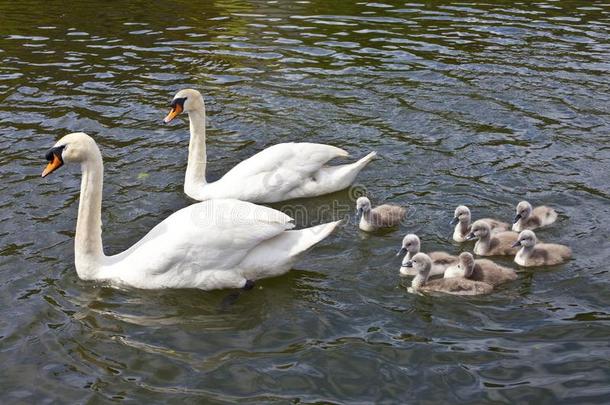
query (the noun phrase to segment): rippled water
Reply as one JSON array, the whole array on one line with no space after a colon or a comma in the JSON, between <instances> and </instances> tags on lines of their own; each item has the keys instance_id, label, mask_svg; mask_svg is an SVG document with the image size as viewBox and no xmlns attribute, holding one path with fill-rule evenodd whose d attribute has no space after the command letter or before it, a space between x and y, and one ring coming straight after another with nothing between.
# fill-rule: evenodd
<instances>
[{"instance_id":1,"label":"rippled water","mask_svg":"<svg viewBox=\"0 0 610 405\"><path fill-rule=\"evenodd\" d=\"M437 1L423 3L311 1L124 2L70 4L27 0L0 3L0 191L0 398L5 402L79 401L104 402L110 400L217 402L412 402L419 401L581 403L607 401L610 394L609 342L610 171L610 5L603 1L564 1L465 3ZM413 216L401 230L370 237L349 223L307 255L289 275L263 281L230 304L227 292L115 290L77 279L73 263L73 242L79 186L78 168L67 168L41 180L44 151L67 132L84 131L96 137L105 159L104 238L107 253L119 252L140 238L163 217L191 202L182 193L189 128L184 120L165 127L160 122L176 89L193 86L204 93L208 104L210 178L218 178L238 162L271 144L288 141L317 141L339 146L358 156L375 149L381 156L358 178L376 203L387 201L412 205ZM441 249L456 252L470 247L451 243L449 222L456 204L468 203L476 216L512 217L514 204L522 198L555 206L561 213L558 224L539 233L544 240L570 244L577 257L567 265L520 273L519 279L492 296L470 299L414 296L406 292L407 281L398 279L396 251L404 232L418 231L426 250ZM274 206L287 210L305 206L309 216L297 219L304 226L353 210L350 194L346 191L329 196Z\"/></svg>"}]
</instances>

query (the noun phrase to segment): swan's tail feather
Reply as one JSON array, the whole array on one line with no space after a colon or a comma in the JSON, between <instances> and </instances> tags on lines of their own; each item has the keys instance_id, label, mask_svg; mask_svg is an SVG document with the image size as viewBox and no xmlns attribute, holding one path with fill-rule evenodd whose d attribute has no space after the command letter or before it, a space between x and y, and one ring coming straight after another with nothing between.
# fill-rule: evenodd
<instances>
[{"instance_id":1,"label":"swan's tail feather","mask_svg":"<svg viewBox=\"0 0 610 405\"><path fill-rule=\"evenodd\" d=\"M362 168L372 161L377 155L377 153L378 152L374 151L372 152L371 152L364 157L357 161L355 165L360 167Z\"/></svg>"},{"instance_id":2,"label":"swan's tail feather","mask_svg":"<svg viewBox=\"0 0 610 405\"><path fill-rule=\"evenodd\" d=\"M240 265L244 271L244 275L252 279L256 279L279 275L289 270L292 265L299 255L303 253L330 235L342 221L336 221L304 229L286 231L275 237L262 243L251 251Z\"/></svg>"},{"instance_id":3,"label":"swan's tail feather","mask_svg":"<svg viewBox=\"0 0 610 405\"><path fill-rule=\"evenodd\" d=\"M337 157L349 157L349 153L346 151L340 148L335 147L335 149L337 153Z\"/></svg>"},{"instance_id":4,"label":"swan's tail feather","mask_svg":"<svg viewBox=\"0 0 610 405\"><path fill-rule=\"evenodd\" d=\"M377 156L377 152L373 151L368 154L356 162L347 165L331 167L330 170L336 170L335 176L342 178L341 186L336 189L342 189L350 186L355 180L358 175L364 168L367 165Z\"/></svg>"},{"instance_id":5,"label":"swan's tail feather","mask_svg":"<svg viewBox=\"0 0 610 405\"><path fill-rule=\"evenodd\" d=\"M377 152L373 151L356 162L342 165L332 166L325 166L318 171L317 191L316 195L320 195L333 192L344 189L350 186L355 180L360 171L377 156ZM293 197L301 197L299 194Z\"/></svg>"},{"instance_id":6,"label":"swan's tail feather","mask_svg":"<svg viewBox=\"0 0 610 405\"><path fill-rule=\"evenodd\" d=\"M342 221L341 220L319 225L299 230L286 231L285 234L289 234L289 237L293 242L289 249L289 256L295 256L301 254L330 235Z\"/></svg>"}]
</instances>

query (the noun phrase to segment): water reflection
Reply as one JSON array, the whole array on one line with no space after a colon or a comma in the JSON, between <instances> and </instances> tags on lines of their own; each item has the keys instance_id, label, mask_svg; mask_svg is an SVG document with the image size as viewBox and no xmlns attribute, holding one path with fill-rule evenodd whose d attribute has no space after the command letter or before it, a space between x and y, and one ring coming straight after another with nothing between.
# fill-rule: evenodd
<instances>
[{"instance_id":1,"label":"water reflection","mask_svg":"<svg viewBox=\"0 0 610 405\"><path fill-rule=\"evenodd\" d=\"M5 310L0 324L2 397L11 402L111 400L192 399L223 403L246 399L253 402L386 402L407 396L414 401L590 401L598 402L607 396L607 269L609 197L608 172L609 87L608 6L605 2L540 1L532 4L425 2L238 1L106 4L84 1L69 5L26 0L0 4L0 142L4 159L0 159L0 304ZM399 232L363 238L354 226L346 226L285 276L260 283L256 290L227 301L228 292L116 290L78 280L73 267L73 240L79 184L76 171L40 181L42 154L61 134L82 130L97 138L106 162L103 214L107 254L123 251L165 216L191 202L181 194L188 139L187 124L164 127L160 123L173 93L187 85L203 90L209 111L208 144L212 180L257 151L278 142L311 141L338 145L357 156L361 150L377 150L382 157L359 178L374 200L409 204L415 209L409 223ZM480 216L511 216L514 202L522 198L559 207L561 214L557 225L544 231L544 239L569 244L578 255L569 265L538 272L529 270L497 294L472 300L410 296L398 276L394 253L402 232L419 232L425 249L459 252L466 247L451 243L447 222L455 206L465 203ZM345 192L275 207L289 209L301 204L308 212L335 202L348 206L353 202Z\"/></svg>"}]
</instances>

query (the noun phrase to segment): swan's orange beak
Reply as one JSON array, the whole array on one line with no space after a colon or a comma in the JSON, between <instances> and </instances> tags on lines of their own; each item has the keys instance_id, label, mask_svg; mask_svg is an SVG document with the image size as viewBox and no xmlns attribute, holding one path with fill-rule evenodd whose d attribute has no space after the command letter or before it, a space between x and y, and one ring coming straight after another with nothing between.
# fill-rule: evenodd
<instances>
[{"instance_id":1,"label":"swan's orange beak","mask_svg":"<svg viewBox=\"0 0 610 405\"><path fill-rule=\"evenodd\" d=\"M164 119L164 123L168 123L181 113L182 113L183 109L182 105L178 103L176 103Z\"/></svg>"},{"instance_id":2,"label":"swan's orange beak","mask_svg":"<svg viewBox=\"0 0 610 405\"><path fill-rule=\"evenodd\" d=\"M49 162L43 171L41 176L44 177L61 167L64 163L61 157L61 152L62 154L63 147L58 148L53 148L46 153L46 158Z\"/></svg>"}]
</instances>

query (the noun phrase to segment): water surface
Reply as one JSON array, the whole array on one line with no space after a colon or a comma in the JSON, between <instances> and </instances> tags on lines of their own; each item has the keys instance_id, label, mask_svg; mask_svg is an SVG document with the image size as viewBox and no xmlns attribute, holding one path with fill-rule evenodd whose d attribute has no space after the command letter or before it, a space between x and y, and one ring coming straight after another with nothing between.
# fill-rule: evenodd
<instances>
[{"instance_id":1,"label":"water surface","mask_svg":"<svg viewBox=\"0 0 610 405\"><path fill-rule=\"evenodd\" d=\"M144 401L186 400L190 403L257 402L496 402L581 403L606 401L610 392L609 346L610 164L610 5L603 1L563 1L466 3L445 1L368 3L340 1L90 2L23 1L0 4L0 267L0 397L5 403ZM256 288L227 305L228 291L120 291L77 279L73 263L73 241L79 190L78 168L68 167L43 180L44 153L62 134L83 130L96 138L105 159L103 216L106 253L117 253L130 246L167 215L191 203L182 193L189 130L184 118L167 127L160 124L175 91L191 86L204 92L208 110L209 178L213 180L250 155L278 142L307 141L328 143L344 148L357 158L374 149L381 155L357 180L375 201L408 204L413 215L399 231L370 236L359 232L352 221L313 250L287 275L258 283ZM456 204L469 204L475 217L494 216L509 220L519 199L552 205L560 211L559 223L538 233L542 239L571 245L576 258L565 266L521 272L518 280L490 296L471 299L414 296L406 292L408 282L398 278L399 261L394 255L405 232L419 232L425 249L457 252L472 248L451 243L449 222ZM308 213L297 217L300 227L351 214L355 190L324 197L273 205L280 210Z\"/></svg>"}]
</instances>

